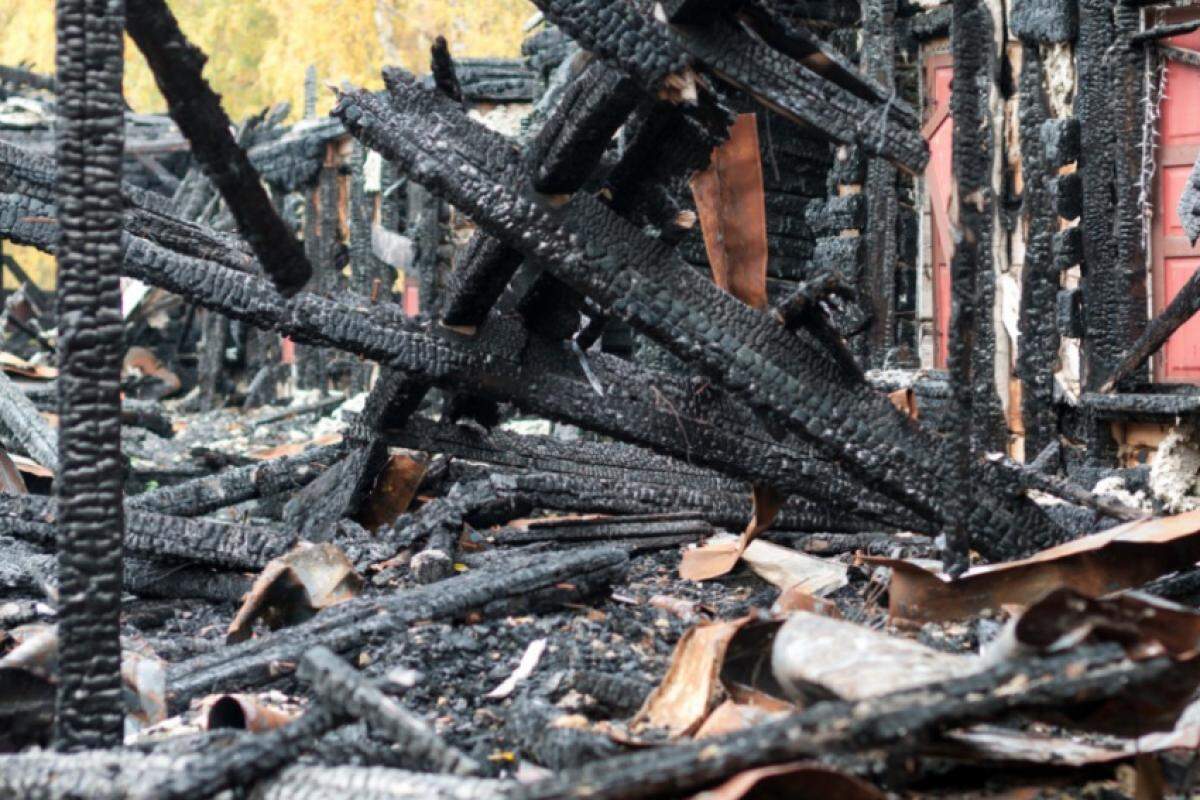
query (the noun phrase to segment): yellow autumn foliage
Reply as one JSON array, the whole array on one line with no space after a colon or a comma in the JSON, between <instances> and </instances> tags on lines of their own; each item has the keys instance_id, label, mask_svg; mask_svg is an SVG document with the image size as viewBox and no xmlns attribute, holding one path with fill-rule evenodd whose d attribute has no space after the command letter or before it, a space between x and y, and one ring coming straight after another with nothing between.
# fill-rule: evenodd
<instances>
[{"instance_id":1,"label":"yellow autumn foliage","mask_svg":"<svg viewBox=\"0 0 1200 800\"><path fill-rule=\"evenodd\" d=\"M302 115L304 74L309 64L314 65L322 87L318 94L318 113L326 113L334 100L323 84L353 83L378 89L380 67L391 63L419 73L428 72L429 48L435 36L445 35L454 56L518 56L525 23L535 11L532 4L507 0L168 0L186 35L210 57L204 75L223 98L226 110L235 121L282 101L291 102L293 120ZM37 71L51 73L54 69L54 4L52 0L5 0L0 3L0 65L27 62ZM125 93L130 106L138 112L160 112L166 107L140 54L127 39ZM39 283L50 283L51 259L33 258L30 250L7 246Z\"/></svg>"}]
</instances>

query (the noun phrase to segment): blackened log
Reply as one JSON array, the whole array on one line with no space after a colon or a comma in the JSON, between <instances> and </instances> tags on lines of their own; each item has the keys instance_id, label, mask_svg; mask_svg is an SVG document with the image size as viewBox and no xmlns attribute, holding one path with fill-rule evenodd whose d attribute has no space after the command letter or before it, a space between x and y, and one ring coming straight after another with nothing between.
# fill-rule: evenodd
<instances>
[{"instance_id":1,"label":"blackened log","mask_svg":"<svg viewBox=\"0 0 1200 800\"><path fill-rule=\"evenodd\" d=\"M265 497L302 488L318 477L341 455L345 448L341 443L307 450L303 453L225 470L214 475L197 478L171 486L166 486L131 497L127 502L128 508L182 517L198 516L258 497Z\"/></svg>"},{"instance_id":2,"label":"blackened log","mask_svg":"<svg viewBox=\"0 0 1200 800\"><path fill-rule=\"evenodd\" d=\"M383 767L340 766L297 766L288 768L274 778L260 783L252 796L253 800L345 800L347 796L361 798L408 797L426 800L495 800L506 795L512 782L493 779L430 774Z\"/></svg>"},{"instance_id":3,"label":"blackened log","mask_svg":"<svg viewBox=\"0 0 1200 800\"><path fill-rule=\"evenodd\" d=\"M1023 42L1035 46L1067 43L1074 40L1078 31L1078 7L1075 0L1014 0L1009 15L1009 25L1013 34Z\"/></svg>"},{"instance_id":4,"label":"blackened log","mask_svg":"<svg viewBox=\"0 0 1200 800\"><path fill-rule=\"evenodd\" d=\"M339 275L334 263L336 248L340 243L339 235L337 199L338 191L336 169L333 159L332 147L326 147L316 187L305 195L303 222L304 250L313 271L311 290L316 293L331 294L335 291ZM328 370L328 355L318 347L302 344L296 347L296 384L302 389L319 389L323 396L327 388Z\"/></svg>"},{"instance_id":5,"label":"blackened log","mask_svg":"<svg viewBox=\"0 0 1200 800\"><path fill-rule=\"evenodd\" d=\"M388 281L381 266L386 267L375 255L372 248L373 209L368 202L364 186L365 178L366 149L355 141L350 161L349 192L347 211L348 221L350 269L350 289L361 296L384 301L389 301L394 280ZM352 374L351 394L365 391L369 388L373 364L363 363L356 366Z\"/></svg>"},{"instance_id":6,"label":"blackened log","mask_svg":"<svg viewBox=\"0 0 1200 800\"><path fill-rule=\"evenodd\" d=\"M310 621L174 665L168 671L168 698L172 708L184 708L193 698L216 691L245 689L264 684L292 672L302 655L317 644L339 653L362 647L372 636L394 635L417 621L457 618L476 610L487 612L489 607L507 600L527 599L566 581L594 590L622 575L629 559L622 550L594 548L533 559L512 558L491 569L473 571L452 580L395 594L389 597L360 597L324 611ZM582 599L578 593L566 595Z\"/></svg>"},{"instance_id":7,"label":"blackened log","mask_svg":"<svg viewBox=\"0 0 1200 800\"><path fill-rule=\"evenodd\" d=\"M365 402L363 411L348 435L355 440L367 442L387 428L404 428L413 414L417 411L429 389L429 383L415 380L400 371L384 367L381 371Z\"/></svg>"},{"instance_id":8,"label":"blackened log","mask_svg":"<svg viewBox=\"0 0 1200 800\"><path fill-rule=\"evenodd\" d=\"M463 94L445 36L438 35L431 46L431 72L435 88L454 102L463 103Z\"/></svg>"},{"instance_id":9,"label":"blackened log","mask_svg":"<svg viewBox=\"0 0 1200 800\"><path fill-rule=\"evenodd\" d=\"M1023 465L1013 461L1002 454L991 454L987 457L994 462L1004 465L1018 482L1028 489L1038 490L1080 506L1093 509L1108 517L1124 521L1131 521L1145 518L1149 513L1103 496L1097 495L1065 478L1043 472L1028 465Z\"/></svg>"},{"instance_id":10,"label":"blackened log","mask_svg":"<svg viewBox=\"0 0 1200 800\"><path fill-rule=\"evenodd\" d=\"M654 687L647 682L624 675L590 670L573 670L564 677L564 685L594 699L616 715L630 716L639 709Z\"/></svg>"},{"instance_id":11,"label":"blackened log","mask_svg":"<svg viewBox=\"0 0 1200 800\"><path fill-rule=\"evenodd\" d=\"M1114 201L1117 121L1113 118L1112 85L1109 54L1118 46L1113 21L1113 4L1104 0L1079 0L1080 26L1077 48L1077 75L1075 113L1080 125L1081 141L1079 167L1082 183L1083 206L1080 224L1083 248L1083 290L1088 312L1087 328L1083 343L1083 382L1085 390L1095 390L1115 369L1121 355L1137 337L1132 331L1127 305L1130 297L1122 288L1121 266L1117 261L1114 232L1117 210ZM1102 458L1104 448L1097 442L1089 442L1089 451Z\"/></svg>"},{"instance_id":12,"label":"blackened log","mask_svg":"<svg viewBox=\"0 0 1200 800\"><path fill-rule=\"evenodd\" d=\"M869 163L866 186L867 226L862 235L866 242L866 265L863 287L869 305L870 321L866 336L870 354L869 363L876 368L884 366L895 343L896 271L898 256L898 214L897 169L881 159L874 159ZM880 82L893 96L896 92L895 83L896 44L895 39L896 0L864 0L864 68L869 76Z\"/></svg>"},{"instance_id":13,"label":"blackened log","mask_svg":"<svg viewBox=\"0 0 1200 800\"><path fill-rule=\"evenodd\" d=\"M43 552L18 539L4 536L0 538L0 546L5 556L0 562L0 596L41 596L52 597L56 588L54 556Z\"/></svg>"},{"instance_id":14,"label":"blackened log","mask_svg":"<svg viewBox=\"0 0 1200 800\"><path fill-rule=\"evenodd\" d=\"M899 122L900 112L883 101L868 101L811 72L807 67L774 50L745 31L719 18L704 26L672 28L656 22L634 5L617 0L537 0L535 4L554 22L588 50L629 74L652 96L677 87L687 80L680 78L694 62L701 62L720 78L805 125L810 125L835 141L855 142L913 172L920 172L928 158L928 148L912 126Z\"/></svg>"},{"instance_id":15,"label":"blackened log","mask_svg":"<svg viewBox=\"0 0 1200 800\"><path fill-rule=\"evenodd\" d=\"M481 323L502 293L524 259L520 253L486 234L476 231L465 246L456 255L456 262L450 275L450 281L442 314L442 321L448 325L470 327Z\"/></svg>"},{"instance_id":16,"label":"blackened log","mask_svg":"<svg viewBox=\"0 0 1200 800\"><path fill-rule=\"evenodd\" d=\"M340 724L345 718L341 711L318 704L309 707L302 716L276 729L254 736L244 737L237 747L202 754L183 761L179 768L157 778L149 778L139 789L139 796L161 798L165 800L201 800L235 787L245 787L280 770L313 747L318 737Z\"/></svg>"},{"instance_id":17,"label":"blackened log","mask_svg":"<svg viewBox=\"0 0 1200 800\"><path fill-rule=\"evenodd\" d=\"M127 591L144 598L173 599L201 599L216 603L239 603L252 588L253 578L243 573L224 571L217 571L196 567L130 558L125 562L124 586Z\"/></svg>"},{"instance_id":18,"label":"blackened log","mask_svg":"<svg viewBox=\"0 0 1200 800\"><path fill-rule=\"evenodd\" d=\"M6 437L20 445L31 458L53 472L58 473L58 450L57 435L40 415L35 405L15 383L0 370L0 424L5 432Z\"/></svg>"},{"instance_id":19,"label":"blackened log","mask_svg":"<svg viewBox=\"0 0 1200 800\"><path fill-rule=\"evenodd\" d=\"M1020 144L1023 180L1022 212L1026 223L1025 259L1021 274L1021 291L1016 375L1021 380L1021 408L1026 452L1037 453L1057 438L1057 413L1054 402L1055 368L1058 359L1059 337L1055 319L1056 300L1060 282L1051 243L1059 225L1049 203L1046 182L1052 170L1044 142L1048 111L1043 82L1043 71L1040 47L1026 43L1022 46L1020 86Z\"/></svg>"},{"instance_id":20,"label":"blackened log","mask_svg":"<svg viewBox=\"0 0 1200 800\"><path fill-rule=\"evenodd\" d=\"M242 235L251 246L276 288L287 297L299 291L312 275L312 269L300 245L275 210L244 150L238 145L230 131L232 126L220 103L220 99L201 75L206 56L184 36L174 16L163 0L129 0L128 32L145 57L168 104L168 112L191 144L191 151L224 199Z\"/></svg>"},{"instance_id":21,"label":"blackened log","mask_svg":"<svg viewBox=\"0 0 1200 800\"><path fill-rule=\"evenodd\" d=\"M336 113L358 137L445 195L497 238L502 238L607 310L614 311L680 357L693 362L723 386L761 408L850 471L873 480L881 492L920 511L945 518L950 484L943 444L902 417L886 398L842 373L839 365L810 337L789 334L768 317L745 306L707 282L694 281L692 270L666 247L615 216L597 200L578 192L566 205L552 206L520 190L528 182L521 173L518 155L504 139L481 128L397 71L388 71L390 111L379 98L357 91L341 97ZM994 553L1027 551L1059 538L1055 527L1036 507L997 488L987 468L972 467L977 491L970 525L981 532L980 545ZM437 142L456 141L451 152Z\"/></svg>"},{"instance_id":22,"label":"blackened log","mask_svg":"<svg viewBox=\"0 0 1200 800\"><path fill-rule=\"evenodd\" d=\"M596 762L518 789L512 800L541 800L545 798L633 799L687 795L743 770L808 758L858 752L903 742L910 746L945 730L1022 712L1062 711L1148 690L1166 680L1177 670L1166 657L1136 663L1125 659L1117 647L1104 647L1046 658L1008 661L973 675L856 702L830 701L817 704L806 711L731 734L704 738L694 743L651 749Z\"/></svg>"},{"instance_id":23,"label":"blackened log","mask_svg":"<svg viewBox=\"0 0 1200 800\"><path fill-rule=\"evenodd\" d=\"M579 189L595 167L613 135L633 111L643 95L633 81L597 59L587 63L579 75L567 85L555 111L546 122L531 145L528 154L535 189L546 194L568 194Z\"/></svg>"},{"instance_id":24,"label":"blackened log","mask_svg":"<svg viewBox=\"0 0 1200 800\"><path fill-rule=\"evenodd\" d=\"M578 190L594 169L613 135L633 111L642 94L631 81L599 61L591 61L566 87L557 105L530 145L526 157L536 188L546 194L567 194ZM523 260L519 252L477 231L460 255L451 276L441 318L447 325L475 326L481 323Z\"/></svg>"},{"instance_id":25,"label":"blackened log","mask_svg":"<svg viewBox=\"0 0 1200 800\"><path fill-rule=\"evenodd\" d=\"M319 646L307 652L301 661L297 673L298 677L307 684L325 706L366 722L371 728L404 749L409 757L431 771L462 776L479 774L479 764L440 738L427 723L414 715L327 648Z\"/></svg>"},{"instance_id":26,"label":"blackened log","mask_svg":"<svg viewBox=\"0 0 1200 800\"><path fill-rule=\"evenodd\" d=\"M675 513L615 516L592 520L565 519L559 520L552 519L524 528L501 528L490 534L501 546L541 542L572 543L671 536L688 536L694 541L715 534L717 530L699 515L684 511Z\"/></svg>"},{"instance_id":27,"label":"blackened log","mask_svg":"<svg viewBox=\"0 0 1200 800\"><path fill-rule=\"evenodd\" d=\"M1200 272L1189 278L1163 310L1150 321L1142 335L1135 341L1099 389L1101 393L1112 393L1123 380L1139 370L1153 354L1159 350L1174 333L1200 310Z\"/></svg>"},{"instance_id":28,"label":"blackened log","mask_svg":"<svg viewBox=\"0 0 1200 800\"><path fill-rule=\"evenodd\" d=\"M126 513L125 551L153 560L163 560L232 569L259 570L273 558L283 555L296 543L295 535L278 528L220 522L215 520L178 518L149 512L130 510ZM52 546L55 542L54 529L56 521L63 519L61 501L56 514L55 506L48 498L32 495L4 495L0 496L0 533Z\"/></svg>"},{"instance_id":29,"label":"blackened log","mask_svg":"<svg viewBox=\"0 0 1200 800\"><path fill-rule=\"evenodd\" d=\"M1187 21L1178 23L1160 25L1144 30L1139 30L1130 37L1129 42L1130 48L1163 39L1190 33L1200 28L1200 21ZM1121 2L1116 5L1124 5L1134 12L1140 10L1135 3L1127 2Z\"/></svg>"},{"instance_id":30,"label":"blackened log","mask_svg":"<svg viewBox=\"0 0 1200 800\"><path fill-rule=\"evenodd\" d=\"M1079 159L1080 147L1080 128L1078 120L1073 118L1044 119L1041 125L1040 136L1046 168L1055 170Z\"/></svg>"},{"instance_id":31,"label":"blackened log","mask_svg":"<svg viewBox=\"0 0 1200 800\"><path fill-rule=\"evenodd\" d=\"M943 565L950 575L958 575L968 568L973 533L970 517L976 485L971 473L975 446L977 383L993 384L990 369L980 374L976 350L981 327L990 323L989 305L981 304L981 273L991 269L990 236L992 205L992 121L988 103L991 89L990 68L993 45L991 15L981 0L954 0L951 38L954 61L951 108L954 124L953 171L957 182L958 214L962 233L956 241L951 264L951 310L948 367L953 398L952 413L954 417L950 446L955 492L949 499Z\"/></svg>"},{"instance_id":32,"label":"blackened log","mask_svg":"<svg viewBox=\"0 0 1200 800\"><path fill-rule=\"evenodd\" d=\"M61 236L57 247L58 377L59 404L58 479L53 483L58 507L59 659L54 741L59 749L72 750L118 745L123 739L120 626L123 536L120 377L124 347L120 289L120 247L123 230L121 185L125 119L122 93L124 5L80 0L61 0L56 7L56 103L57 215Z\"/></svg>"},{"instance_id":33,"label":"blackened log","mask_svg":"<svg viewBox=\"0 0 1200 800\"><path fill-rule=\"evenodd\" d=\"M283 508L283 521L309 541L329 541L334 526L339 520L353 517L358 512L387 461L388 453L386 445L378 438L353 449L339 461L302 489Z\"/></svg>"}]
</instances>

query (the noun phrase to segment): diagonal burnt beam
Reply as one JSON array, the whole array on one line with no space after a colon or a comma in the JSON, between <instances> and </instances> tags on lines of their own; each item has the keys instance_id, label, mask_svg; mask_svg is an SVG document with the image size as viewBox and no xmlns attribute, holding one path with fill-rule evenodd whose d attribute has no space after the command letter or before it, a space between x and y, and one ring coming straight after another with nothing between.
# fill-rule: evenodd
<instances>
[{"instance_id":1,"label":"diagonal burnt beam","mask_svg":"<svg viewBox=\"0 0 1200 800\"><path fill-rule=\"evenodd\" d=\"M61 234L57 249L59 472L54 488L58 511L59 659L54 739L59 749L70 750L120 745L123 738L120 626L123 536L120 377L124 349L119 278L123 229L121 188L125 117L122 91L124 6L107 0L60 0L56 6L56 158L60 168L56 185L57 219Z\"/></svg>"},{"instance_id":2,"label":"diagonal burnt beam","mask_svg":"<svg viewBox=\"0 0 1200 800\"><path fill-rule=\"evenodd\" d=\"M691 103L697 99L693 67L701 67L777 111L835 141L859 145L868 152L888 159L908 172L919 174L928 159L928 150L917 129L912 113L901 104L874 97L869 100L814 72L804 64L775 49L731 19L715 16L702 25L670 25L657 21L627 0L534 0L548 18L588 50L632 76L651 96L668 96Z\"/></svg>"},{"instance_id":3,"label":"diagonal burnt beam","mask_svg":"<svg viewBox=\"0 0 1200 800\"><path fill-rule=\"evenodd\" d=\"M761 411L880 492L927 515L946 521L954 479L947 466L945 443L900 415L887 398L842 371L840 365L803 331L792 336L767 315L749 308L696 275L671 249L615 215L596 199L581 192L557 206L531 191L517 152L506 139L483 128L397 70L384 72L391 102L358 90L342 94L335 112L355 135L473 217L485 230L523 250L529 259L710 376L717 383ZM1030 551L1059 540L1063 533L1031 502L1011 495L990 465L974 463L971 474L978 490L969 525L979 533L980 547L994 556Z\"/></svg>"},{"instance_id":4,"label":"diagonal burnt beam","mask_svg":"<svg viewBox=\"0 0 1200 800\"><path fill-rule=\"evenodd\" d=\"M1195 272L1164 308L1147 324L1143 333L1136 339L1104 382L1100 389L1100 393L1111 393L1125 379L1141 368L1151 356L1159 350L1174 333L1200 310L1200 272Z\"/></svg>"},{"instance_id":5,"label":"diagonal burnt beam","mask_svg":"<svg viewBox=\"0 0 1200 800\"><path fill-rule=\"evenodd\" d=\"M568 84L561 99L528 148L526 159L538 190L550 194L567 194L578 190L596 166L613 135L633 111L642 94L631 80L594 59ZM519 252L481 232L476 232L458 258L450 277L450 284L441 317L446 324L458 326L480 325L524 259Z\"/></svg>"},{"instance_id":6,"label":"diagonal burnt beam","mask_svg":"<svg viewBox=\"0 0 1200 800\"><path fill-rule=\"evenodd\" d=\"M234 139L230 120L221 106L220 99L202 76L206 56L185 37L172 13L163 0L127 0L129 8L126 24L129 34L145 57L168 104L168 112L191 144L191 151L223 198L242 235L250 245L277 289L287 296L299 291L312 276L312 269L300 244L279 216L246 153Z\"/></svg>"}]
</instances>

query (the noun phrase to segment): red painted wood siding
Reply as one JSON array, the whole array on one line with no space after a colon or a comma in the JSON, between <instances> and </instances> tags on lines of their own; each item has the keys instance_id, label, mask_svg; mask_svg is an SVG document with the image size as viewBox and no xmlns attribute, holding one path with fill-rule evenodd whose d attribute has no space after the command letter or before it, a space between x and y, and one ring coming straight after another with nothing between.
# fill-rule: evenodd
<instances>
[{"instance_id":1,"label":"red painted wood siding","mask_svg":"<svg viewBox=\"0 0 1200 800\"><path fill-rule=\"evenodd\" d=\"M1153 226L1153 306L1156 314L1169 302L1200 265L1200 247L1192 247L1182 229L1177 212L1178 202L1200 148L1200 68L1168 59L1159 119L1160 148L1158 153ZM1167 382L1200 382L1200 318L1193 317L1169 339L1155 360L1155 378ZM1200 31L1165 40L1173 46L1200 51ZM1172 22L1196 17L1196 11L1189 11L1168 16Z\"/></svg>"},{"instance_id":2,"label":"red painted wood siding","mask_svg":"<svg viewBox=\"0 0 1200 800\"><path fill-rule=\"evenodd\" d=\"M951 205L954 201L954 182L952 167L953 122L949 113L949 106L953 68L950 56L944 53L930 56L926 62L926 121L922 130L930 148L930 159L925 172L925 186L932 210L930 235L932 255L934 335L934 367L945 368L947 361L949 324L951 311L950 262L953 252L950 223Z\"/></svg>"}]
</instances>

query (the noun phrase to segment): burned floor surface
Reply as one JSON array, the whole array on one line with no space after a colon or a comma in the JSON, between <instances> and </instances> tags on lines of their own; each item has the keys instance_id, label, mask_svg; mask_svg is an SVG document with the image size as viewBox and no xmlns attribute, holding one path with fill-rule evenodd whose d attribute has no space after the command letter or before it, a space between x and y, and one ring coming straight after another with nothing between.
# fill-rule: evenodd
<instances>
[{"instance_id":1,"label":"burned floor surface","mask_svg":"<svg viewBox=\"0 0 1200 800\"><path fill-rule=\"evenodd\" d=\"M540 0L520 59L457 59L439 36L425 77L382 67L380 89L336 86L332 115L318 120L316 69L306 71L303 121L283 103L233 126L203 74L204 59L164 0L59 3L57 75L0 68L0 130L0 240L56 257L56 289L30 282L17 258L0 253L21 286L5 298L0 332L0 798L344 797L549 798L1012 796L1160 797L1191 792L1200 728L1200 438L1191 422L1200 405L1189 386L1145 383L1148 362L1193 316L1200 277L1146 318L1144 63L1175 57L1198 23L1095 2L963 0L928 8L899 3ZM119 92L122 23L152 69L170 117L128 113ZM1191 237L1196 177L1190 177L1178 213ZM1148 425L1158 426L1152 463L1137 456Z\"/></svg>"}]
</instances>

